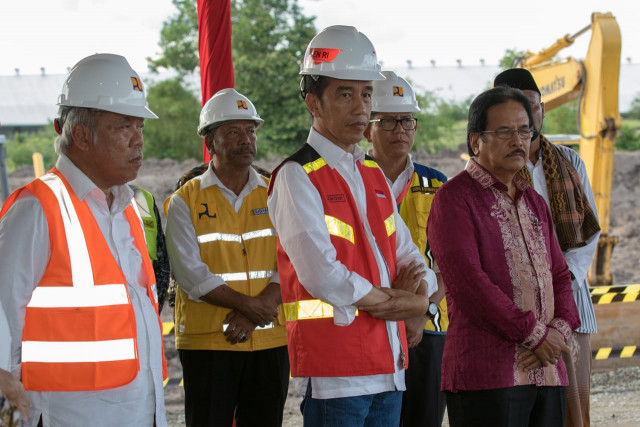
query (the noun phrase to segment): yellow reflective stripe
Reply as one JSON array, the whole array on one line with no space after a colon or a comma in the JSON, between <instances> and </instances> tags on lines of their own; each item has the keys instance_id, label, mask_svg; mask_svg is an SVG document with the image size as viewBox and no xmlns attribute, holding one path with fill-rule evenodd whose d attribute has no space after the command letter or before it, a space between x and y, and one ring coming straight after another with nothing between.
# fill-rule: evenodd
<instances>
[{"instance_id":1,"label":"yellow reflective stripe","mask_svg":"<svg viewBox=\"0 0 640 427\"><path fill-rule=\"evenodd\" d=\"M388 236L390 236L396 231L395 214L392 213L384 222Z\"/></svg>"},{"instance_id":2,"label":"yellow reflective stripe","mask_svg":"<svg viewBox=\"0 0 640 427\"><path fill-rule=\"evenodd\" d=\"M363 163L364 166L367 167L373 168L377 168L379 167L377 163L373 160L364 160Z\"/></svg>"},{"instance_id":3,"label":"yellow reflective stripe","mask_svg":"<svg viewBox=\"0 0 640 427\"><path fill-rule=\"evenodd\" d=\"M332 235L343 238L349 241L353 244L355 243L354 238L354 234L352 226L334 217L325 214L325 220L329 234Z\"/></svg>"},{"instance_id":4,"label":"yellow reflective stripe","mask_svg":"<svg viewBox=\"0 0 640 427\"><path fill-rule=\"evenodd\" d=\"M304 170L309 174L311 172L319 170L321 167L326 166L326 161L322 158L320 158L316 160L303 165Z\"/></svg>"},{"instance_id":5,"label":"yellow reflective stripe","mask_svg":"<svg viewBox=\"0 0 640 427\"><path fill-rule=\"evenodd\" d=\"M333 306L318 299L306 300L289 303L283 303L283 308L286 320L287 321L306 320L310 319L333 318ZM356 309L356 316L358 315L358 311Z\"/></svg>"}]
</instances>

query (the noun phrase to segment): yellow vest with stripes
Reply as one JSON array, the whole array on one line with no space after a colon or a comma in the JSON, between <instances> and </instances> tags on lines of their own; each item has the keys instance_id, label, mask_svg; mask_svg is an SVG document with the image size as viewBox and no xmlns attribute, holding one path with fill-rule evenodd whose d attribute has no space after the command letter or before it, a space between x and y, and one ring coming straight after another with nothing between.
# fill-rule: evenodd
<instances>
[{"instance_id":1,"label":"yellow vest with stripes","mask_svg":"<svg viewBox=\"0 0 640 427\"><path fill-rule=\"evenodd\" d=\"M190 208L191 217L199 244L202 261L208 265L211 272L222 277L229 286L236 291L251 296L259 295L269 283L276 270L276 235L267 211L267 188L258 187L245 197L240 210L237 214L216 185L200 190L200 178L194 178L176 192ZM175 306L176 348L181 349L249 351L268 349L287 344L284 314L280 306L278 318L264 328L255 330L246 342L230 345L223 334L223 322L230 309L190 299L187 293L178 287Z\"/></svg>"},{"instance_id":2,"label":"yellow vest with stripes","mask_svg":"<svg viewBox=\"0 0 640 427\"><path fill-rule=\"evenodd\" d=\"M435 177L431 177L421 176L417 171L413 173L409 189L399 206L399 213L410 230L413 241L422 253L429 268L433 268L434 264L433 256L428 246L426 227L431 206L436 190L444 183ZM430 318L426 323L424 329L428 331L437 332L446 332L449 322L446 301L444 297L438 305L439 312L435 319L437 326Z\"/></svg>"}]
</instances>

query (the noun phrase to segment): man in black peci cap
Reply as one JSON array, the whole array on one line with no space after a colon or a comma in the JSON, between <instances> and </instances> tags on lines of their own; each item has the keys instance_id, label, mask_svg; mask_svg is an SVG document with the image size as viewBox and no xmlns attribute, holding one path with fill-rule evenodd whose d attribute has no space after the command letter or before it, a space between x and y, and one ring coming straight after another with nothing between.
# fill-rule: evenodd
<instances>
[{"instance_id":1,"label":"man in black peci cap","mask_svg":"<svg viewBox=\"0 0 640 427\"><path fill-rule=\"evenodd\" d=\"M520 173L526 178L538 193L544 197L551 210L557 238L571 272L573 292L582 325L573 332L568 344L571 349L570 354L563 354L568 373L569 385L566 390L566 426L586 426L590 424L589 409L591 356L590 339L589 334L597 332L595 315L586 279L587 272L595 253L600 232L594 196L586 172L586 168L578 153L568 147L553 144L540 133L545 112L540 91L532 75L527 69L515 68L501 72L494 80L494 86L506 86L520 89L529 99L532 109L535 132L531 142L528 162Z\"/></svg>"}]
</instances>

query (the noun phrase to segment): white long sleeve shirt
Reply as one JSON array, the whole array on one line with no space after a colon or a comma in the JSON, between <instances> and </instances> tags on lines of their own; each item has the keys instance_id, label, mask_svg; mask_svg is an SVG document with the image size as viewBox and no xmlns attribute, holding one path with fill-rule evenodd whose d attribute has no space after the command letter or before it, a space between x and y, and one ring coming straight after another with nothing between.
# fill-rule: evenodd
<instances>
[{"instance_id":1,"label":"white long sleeve shirt","mask_svg":"<svg viewBox=\"0 0 640 427\"><path fill-rule=\"evenodd\" d=\"M354 319L356 310L355 303L369 293L373 286L368 280L349 270L336 259L336 251L331 242L324 217L324 211L321 198L303 168L295 162L288 162L280 168L271 194L268 200L269 213L282 245L293 265L300 281L308 292L315 297L334 306L334 324L347 327ZM367 240L374 254L380 274L381 287L390 287L390 276L388 268L371 230L366 213L365 185L355 163L364 161L364 152L355 144L353 154L346 152L312 128L307 141L322 157L330 168L336 169L349 186L357 207ZM397 322L386 321L387 330L396 368L394 374L348 377L311 377L312 397L322 399L356 396L405 389L404 374ZM410 233L397 211L394 203L396 225L397 267L403 266L415 261L423 265L427 272L428 295L433 294L437 288L435 273L427 268L423 257L411 239Z\"/></svg>"},{"instance_id":2,"label":"white long sleeve shirt","mask_svg":"<svg viewBox=\"0 0 640 427\"><path fill-rule=\"evenodd\" d=\"M112 187L114 198L110 209L107 204L105 194L65 156L60 156L56 164L57 168L68 181L79 199L86 201L114 257L124 274L135 315L140 369L135 379L129 384L108 390L79 392L29 392L32 407L28 424L35 427L42 413L44 426L152 426L155 420L157 426L166 426L162 370L162 337L155 308L147 296L145 286L146 278L142 263L142 256L135 246L130 226L124 212L133 197L133 192L128 185ZM47 221L39 200L28 191L24 191L0 222L0 300L8 319L12 340L11 355L12 373L20 376L21 342L26 307L45 270L51 254Z\"/></svg>"},{"instance_id":3,"label":"white long sleeve shirt","mask_svg":"<svg viewBox=\"0 0 640 427\"><path fill-rule=\"evenodd\" d=\"M597 325L593 306L586 279L588 270L596 251L600 232L591 237L583 247L571 248L563 252L566 261L571 272L575 278L572 284L573 292L582 325L575 331L583 333L597 333ZM596 203L584 163L577 152L568 147L557 145L578 173L586 197L596 216L598 215ZM532 178L534 188L545 200L550 208L550 203L546 181L544 174L542 155L542 150L540 150L538 160L534 166L531 161L527 159L527 167Z\"/></svg>"},{"instance_id":4,"label":"white long sleeve shirt","mask_svg":"<svg viewBox=\"0 0 640 427\"><path fill-rule=\"evenodd\" d=\"M172 270L181 288L188 294L191 299L196 300L222 285L226 285L225 281L219 276L212 273L208 265L202 261L196 233L191 217L190 208L180 196L173 194L170 200L167 212L166 242ZM223 185L209 164L209 167L203 175L192 179L201 179L200 188L201 190L214 185L218 187L225 198L237 213L241 208L245 197L258 187L266 187L266 183L252 167L249 168L249 180L238 195ZM279 277L277 271L271 278L272 283L279 283Z\"/></svg>"}]
</instances>

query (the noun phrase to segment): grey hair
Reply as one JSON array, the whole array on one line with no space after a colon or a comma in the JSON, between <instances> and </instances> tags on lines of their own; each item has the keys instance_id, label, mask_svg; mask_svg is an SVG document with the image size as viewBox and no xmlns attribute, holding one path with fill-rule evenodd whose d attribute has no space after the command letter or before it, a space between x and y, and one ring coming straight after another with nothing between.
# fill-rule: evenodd
<instances>
[{"instance_id":1,"label":"grey hair","mask_svg":"<svg viewBox=\"0 0 640 427\"><path fill-rule=\"evenodd\" d=\"M94 145L97 141L97 135L96 131L97 123L97 115L95 113L100 111L86 108L73 107L64 109L59 116L63 124L62 133L55 139L54 146L56 153L61 154L66 154L72 141L72 128L76 125L81 125L87 127L90 131Z\"/></svg>"}]
</instances>

